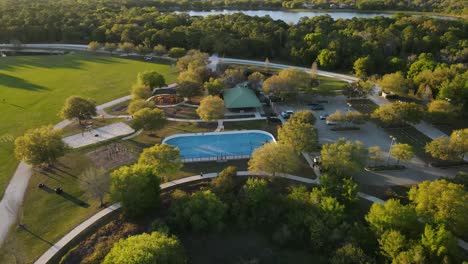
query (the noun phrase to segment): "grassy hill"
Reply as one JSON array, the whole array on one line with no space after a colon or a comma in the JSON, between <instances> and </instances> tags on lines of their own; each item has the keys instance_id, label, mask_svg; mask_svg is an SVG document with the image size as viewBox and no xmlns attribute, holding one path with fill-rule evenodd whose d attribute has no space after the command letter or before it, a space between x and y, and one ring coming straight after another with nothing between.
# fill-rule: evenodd
<instances>
[{"instance_id":1,"label":"grassy hill","mask_svg":"<svg viewBox=\"0 0 468 264\"><path fill-rule=\"evenodd\" d=\"M14 157L13 148L13 139L22 134L25 130L42 125L58 123L60 119L57 114L65 99L71 95L79 95L95 99L98 104L129 94L130 87L135 82L137 73L146 70L156 70L165 75L166 81L171 84L176 78L175 69L168 64L160 63L147 63L139 61L106 56L90 55L38 56L17 56L0 58L0 197L1 197L18 163Z\"/></svg>"}]
</instances>

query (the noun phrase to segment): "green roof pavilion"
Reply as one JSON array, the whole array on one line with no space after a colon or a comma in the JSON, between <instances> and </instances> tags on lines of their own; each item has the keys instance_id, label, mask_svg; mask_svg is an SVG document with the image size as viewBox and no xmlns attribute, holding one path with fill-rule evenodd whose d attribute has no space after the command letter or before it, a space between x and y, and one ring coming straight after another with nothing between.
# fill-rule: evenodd
<instances>
[{"instance_id":1,"label":"green roof pavilion","mask_svg":"<svg viewBox=\"0 0 468 264\"><path fill-rule=\"evenodd\" d=\"M252 90L244 86L239 86L229 89L224 92L224 100L225 108L232 109L253 108L262 107L261 103L255 94Z\"/></svg>"}]
</instances>

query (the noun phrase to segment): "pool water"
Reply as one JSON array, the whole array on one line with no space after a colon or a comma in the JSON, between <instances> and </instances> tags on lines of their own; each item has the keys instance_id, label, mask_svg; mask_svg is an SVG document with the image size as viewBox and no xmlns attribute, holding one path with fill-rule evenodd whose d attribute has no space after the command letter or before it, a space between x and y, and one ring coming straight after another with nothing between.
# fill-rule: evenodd
<instances>
[{"instance_id":1,"label":"pool water","mask_svg":"<svg viewBox=\"0 0 468 264\"><path fill-rule=\"evenodd\" d=\"M246 158L251 155L254 150L266 143L271 141L275 141L273 136L269 132L250 130L252 131L221 132L217 132L190 134L179 134L168 138L163 141L164 143L178 147L183 158L186 161L190 159L213 160Z\"/></svg>"}]
</instances>

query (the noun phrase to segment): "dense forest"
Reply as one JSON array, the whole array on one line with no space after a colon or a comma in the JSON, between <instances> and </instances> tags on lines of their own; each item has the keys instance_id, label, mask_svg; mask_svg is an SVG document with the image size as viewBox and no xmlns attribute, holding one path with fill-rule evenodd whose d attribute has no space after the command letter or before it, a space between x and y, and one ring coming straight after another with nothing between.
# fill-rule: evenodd
<instances>
[{"instance_id":1,"label":"dense forest","mask_svg":"<svg viewBox=\"0 0 468 264\"><path fill-rule=\"evenodd\" d=\"M309 67L316 60L320 69L349 72L353 71L359 76L383 75L400 71L406 85L405 93L410 92L414 95L428 94L427 86L431 89L430 96L436 98L443 85L457 92L444 93L444 97L461 99L461 104L467 107L468 95L466 84L466 67L462 65L468 63L468 22L461 20L443 20L425 17L404 16L400 15L392 18L379 17L368 19L333 20L329 15L301 19L297 24L291 25L279 20L274 20L269 17L252 17L242 14L209 16L205 18L199 17L191 17L186 14L165 13L161 11L173 2L166 2L160 6L157 1L101 0L82 1L78 2L69 0L59 1L46 0L38 1L0 1L0 43L15 40L25 43L47 43L54 42L87 44L92 41L103 43L121 43L128 42L151 49L160 44L168 48L179 47L187 49L197 49L210 53L218 53L220 56L275 60ZM451 80L458 78L455 83Z\"/></svg>"}]
</instances>

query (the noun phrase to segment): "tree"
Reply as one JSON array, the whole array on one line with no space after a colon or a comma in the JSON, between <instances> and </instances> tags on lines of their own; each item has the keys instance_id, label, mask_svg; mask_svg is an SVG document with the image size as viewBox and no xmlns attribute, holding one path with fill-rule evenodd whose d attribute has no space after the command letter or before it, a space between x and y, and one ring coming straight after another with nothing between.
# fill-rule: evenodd
<instances>
[{"instance_id":1,"label":"tree","mask_svg":"<svg viewBox=\"0 0 468 264\"><path fill-rule=\"evenodd\" d=\"M321 162L324 169L329 172L337 176L351 175L356 172L361 171L364 167L368 157L368 151L361 142L357 141L353 142L347 141L343 138L341 138L334 143L328 144L323 145L321 152Z\"/></svg>"},{"instance_id":2,"label":"tree","mask_svg":"<svg viewBox=\"0 0 468 264\"><path fill-rule=\"evenodd\" d=\"M210 78L209 81L204 83L204 87L208 93L210 95L214 95L218 96L223 92L225 87L223 82L221 80L213 78Z\"/></svg>"},{"instance_id":3,"label":"tree","mask_svg":"<svg viewBox=\"0 0 468 264\"><path fill-rule=\"evenodd\" d=\"M219 173L219 175L211 181L210 185L213 190L213 192L223 200L225 201L229 199L229 198L233 198L236 185L235 182L235 178L237 175L237 168L233 166L229 166Z\"/></svg>"},{"instance_id":4,"label":"tree","mask_svg":"<svg viewBox=\"0 0 468 264\"><path fill-rule=\"evenodd\" d=\"M407 243L406 237L403 234L396 230L390 230L383 233L378 241L383 255L387 256L391 260L396 258L399 254L405 247Z\"/></svg>"},{"instance_id":5,"label":"tree","mask_svg":"<svg viewBox=\"0 0 468 264\"><path fill-rule=\"evenodd\" d=\"M393 260L392 263L411 263L420 264L427 263L427 260L425 254L424 248L419 244L414 244L416 245L411 246L408 250L400 252Z\"/></svg>"},{"instance_id":6,"label":"tree","mask_svg":"<svg viewBox=\"0 0 468 264\"><path fill-rule=\"evenodd\" d=\"M430 142L425 145L425 151L433 157L443 160L464 160L464 154L468 152L468 129L462 129L453 131L450 137L441 137L437 138Z\"/></svg>"},{"instance_id":7,"label":"tree","mask_svg":"<svg viewBox=\"0 0 468 264\"><path fill-rule=\"evenodd\" d=\"M93 41L89 43L88 46L88 50L93 51L95 51L101 48L102 46L99 42L95 41Z\"/></svg>"},{"instance_id":8,"label":"tree","mask_svg":"<svg viewBox=\"0 0 468 264\"><path fill-rule=\"evenodd\" d=\"M390 154L396 158L397 160L397 164L398 164L400 160L407 161L413 158L415 154L414 155L413 147L407 144L399 143L398 144L394 144L390 150Z\"/></svg>"},{"instance_id":9,"label":"tree","mask_svg":"<svg viewBox=\"0 0 468 264\"><path fill-rule=\"evenodd\" d=\"M360 80L356 82L349 83L343 87L343 94L349 98L358 97L364 97L371 93L373 91L374 85L371 81L364 81Z\"/></svg>"},{"instance_id":10,"label":"tree","mask_svg":"<svg viewBox=\"0 0 468 264\"><path fill-rule=\"evenodd\" d=\"M122 208L125 214L131 217L136 217L141 216L156 209L160 206L160 178L154 174L153 170L150 167L138 165L134 165L130 166L124 166L112 172L111 177L111 187L110 191L112 199L121 203Z\"/></svg>"},{"instance_id":11,"label":"tree","mask_svg":"<svg viewBox=\"0 0 468 264\"><path fill-rule=\"evenodd\" d=\"M418 217L413 207L406 205L402 205L399 200L391 199L382 204L378 203L373 203L368 213L365 217L371 228L377 235L381 235L387 231L392 230L398 230L405 234L412 235L419 234L419 228L420 224L418 221Z\"/></svg>"},{"instance_id":12,"label":"tree","mask_svg":"<svg viewBox=\"0 0 468 264\"><path fill-rule=\"evenodd\" d=\"M119 43L119 48L120 50L128 55L135 50L135 45L132 43L129 42Z\"/></svg>"},{"instance_id":13,"label":"tree","mask_svg":"<svg viewBox=\"0 0 468 264\"><path fill-rule=\"evenodd\" d=\"M386 93L391 92L400 95L407 95L409 90L409 87L408 82L405 78L401 72L395 72L397 73L385 74L382 78L378 83Z\"/></svg>"},{"instance_id":14,"label":"tree","mask_svg":"<svg viewBox=\"0 0 468 264\"><path fill-rule=\"evenodd\" d=\"M245 221L245 224L263 224L267 222L267 218L269 217L273 218L273 215L268 215L269 207L271 203L272 199L272 194L266 179L258 178L249 178L242 188L241 192L240 203L241 203L240 208L239 216L241 221Z\"/></svg>"},{"instance_id":15,"label":"tree","mask_svg":"<svg viewBox=\"0 0 468 264\"><path fill-rule=\"evenodd\" d=\"M300 165L300 161L297 155L292 147L288 145L274 142L269 142L254 151L251 158L248 163L249 171L260 172L264 172L271 173L274 177L278 172L283 173L294 173L298 169Z\"/></svg>"},{"instance_id":16,"label":"tree","mask_svg":"<svg viewBox=\"0 0 468 264\"><path fill-rule=\"evenodd\" d=\"M316 121L316 119L312 111L308 110L299 110L292 115L288 121L288 122L295 123L304 123L314 125Z\"/></svg>"},{"instance_id":17,"label":"tree","mask_svg":"<svg viewBox=\"0 0 468 264\"><path fill-rule=\"evenodd\" d=\"M423 110L421 106L415 103L399 102L393 102L395 103L383 105L376 109L371 115L372 118L378 119L388 125L400 124L406 122L413 124L417 124L422 120L423 114Z\"/></svg>"},{"instance_id":18,"label":"tree","mask_svg":"<svg viewBox=\"0 0 468 264\"><path fill-rule=\"evenodd\" d=\"M181 230L192 230L196 232L208 231L212 230L219 231L224 227L223 220L226 213L227 207L216 195L209 190L204 191L198 191L189 196L186 196L173 202L169 210L169 223Z\"/></svg>"},{"instance_id":19,"label":"tree","mask_svg":"<svg viewBox=\"0 0 468 264\"><path fill-rule=\"evenodd\" d=\"M162 128L166 122L165 112L157 108L154 109L144 108L140 110L139 110L133 114L133 119L132 126L136 129L154 130Z\"/></svg>"},{"instance_id":20,"label":"tree","mask_svg":"<svg viewBox=\"0 0 468 264\"><path fill-rule=\"evenodd\" d=\"M110 184L110 180L109 176L104 169L91 167L84 171L79 177L79 182L81 189L90 195L91 197L99 199L100 203L100 207L104 207L104 200L105 196L109 191Z\"/></svg>"},{"instance_id":21,"label":"tree","mask_svg":"<svg viewBox=\"0 0 468 264\"><path fill-rule=\"evenodd\" d=\"M444 257L449 256L453 256L457 255L458 247L455 237L450 233L452 232L447 231L443 225L436 226L434 227L430 225L426 224L421 240L422 245L429 253L434 262L438 262L441 263Z\"/></svg>"},{"instance_id":22,"label":"tree","mask_svg":"<svg viewBox=\"0 0 468 264\"><path fill-rule=\"evenodd\" d=\"M146 71L138 73L137 78L137 83L141 85L149 87L152 89L160 87L166 86L166 84L164 76L156 71Z\"/></svg>"},{"instance_id":23,"label":"tree","mask_svg":"<svg viewBox=\"0 0 468 264\"><path fill-rule=\"evenodd\" d=\"M160 44L159 44L155 46L154 45L153 52L156 56L161 56L167 53L167 50L165 46Z\"/></svg>"},{"instance_id":24,"label":"tree","mask_svg":"<svg viewBox=\"0 0 468 264\"><path fill-rule=\"evenodd\" d=\"M263 89L264 93L277 96L286 99L291 99L297 95L299 91L303 90L307 90L310 86L312 81L310 75L303 71L295 69L287 69L281 70L278 74L271 77L266 80L263 85Z\"/></svg>"},{"instance_id":25,"label":"tree","mask_svg":"<svg viewBox=\"0 0 468 264\"><path fill-rule=\"evenodd\" d=\"M411 188L408 194L410 200L415 208L418 215L420 217L427 223L443 224L456 234L467 234L468 230L468 219L465 214L468 210L468 194L464 189L462 185L451 183L445 180L437 180L435 181L424 181Z\"/></svg>"},{"instance_id":26,"label":"tree","mask_svg":"<svg viewBox=\"0 0 468 264\"><path fill-rule=\"evenodd\" d=\"M78 119L80 125L82 120L89 119L97 115L95 102L90 99L86 99L78 96L71 96L66 99L65 103L60 112L60 116L65 119L71 119L75 118Z\"/></svg>"},{"instance_id":27,"label":"tree","mask_svg":"<svg viewBox=\"0 0 468 264\"><path fill-rule=\"evenodd\" d=\"M139 45L135 47L135 50L138 54L142 55L146 55L152 52L152 49L146 46L143 45Z\"/></svg>"},{"instance_id":28,"label":"tree","mask_svg":"<svg viewBox=\"0 0 468 264\"><path fill-rule=\"evenodd\" d=\"M105 258L102 264L147 264L151 263L166 264L182 264L186 263L186 258L184 255L183 248L179 240L174 236L170 236L166 234L158 232L153 232L150 234L144 233L139 235L131 236L125 239L119 240L112 248Z\"/></svg>"},{"instance_id":29,"label":"tree","mask_svg":"<svg viewBox=\"0 0 468 264\"><path fill-rule=\"evenodd\" d=\"M111 56L113 53L117 48L117 44L113 43L107 43L107 41L104 45L104 50L110 52Z\"/></svg>"},{"instance_id":30,"label":"tree","mask_svg":"<svg viewBox=\"0 0 468 264\"><path fill-rule=\"evenodd\" d=\"M317 58L320 65L322 67L325 69L334 69L336 66L338 62L338 56L336 52L337 51L331 51L327 49L322 49L324 50L321 50Z\"/></svg>"},{"instance_id":31,"label":"tree","mask_svg":"<svg viewBox=\"0 0 468 264\"><path fill-rule=\"evenodd\" d=\"M346 114L339 110L335 110L337 111L327 117L327 121L333 122L339 124L337 125L342 126L346 121Z\"/></svg>"},{"instance_id":32,"label":"tree","mask_svg":"<svg viewBox=\"0 0 468 264\"><path fill-rule=\"evenodd\" d=\"M200 105L196 110L197 114L199 115L201 119L207 121L211 121L223 118L224 116L224 102L220 97L216 96L209 95L201 100Z\"/></svg>"},{"instance_id":33,"label":"tree","mask_svg":"<svg viewBox=\"0 0 468 264\"><path fill-rule=\"evenodd\" d=\"M332 256L330 260L330 264L353 264L370 263L374 263L374 260L365 254L363 250L361 248L350 243L348 243L343 246L337 249Z\"/></svg>"},{"instance_id":34,"label":"tree","mask_svg":"<svg viewBox=\"0 0 468 264\"><path fill-rule=\"evenodd\" d=\"M27 163L33 165L41 165L43 164L50 165L56 161L60 157L64 155L66 151L66 147L63 141L59 130L54 130L52 126L45 126L29 130L22 136L15 139L15 155L18 160L23 160Z\"/></svg>"},{"instance_id":35,"label":"tree","mask_svg":"<svg viewBox=\"0 0 468 264\"><path fill-rule=\"evenodd\" d=\"M170 49L168 53L169 57L174 58L179 58L185 55L186 54L186 50L184 48L174 47Z\"/></svg>"},{"instance_id":36,"label":"tree","mask_svg":"<svg viewBox=\"0 0 468 264\"><path fill-rule=\"evenodd\" d=\"M441 84L440 91L436 98L445 100L447 98L451 100L451 103L462 108L463 112L466 113L468 109L468 71L464 70L466 72L457 74L451 81L447 80Z\"/></svg>"},{"instance_id":37,"label":"tree","mask_svg":"<svg viewBox=\"0 0 468 264\"><path fill-rule=\"evenodd\" d=\"M184 81L179 83L178 84L176 87L176 91L180 96L189 98L189 99L194 96L199 95L201 94L201 90L199 85L195 82L188 81Z\"/></svg>"},{"instance_id":38,"label":"tree","mask_svg":"<svg viewBox=\"0 0 468 264\"><path fill-rule=\"evenodd\" d=\"M371 146L373 147L369 147L368 152L369 150L369 160L373 161L375 167L378 161L379 162L383 160L383 154L384 154L382 150L381 150L379 146Z\"/></svg>"},{"instance_id":39,"label":"tree","mask_svg":"<svg viewBox=\"0 0 468 264\"><path fill-rule=\"evenodd\" d=\"M176 66L179 71L186 71L190 69L191 68L206 67L206 66L209 62L209 55L206 53L201 52L197 50L189 50L186 55L178 59L177 62Z\"/></svg>"},{"instance_id":40,"label":"tree","mask_svg":"<svg viewBox=\"0 0 468 264\"><path fill-rule=\"evenodd\" d=\"M164 144L157 144L149 148L145 148L138 158L138 164L147 166L152 168L154 173L158 175L173 174L180 170L183 166L182 159L179 149L170 145L162 143Z\"/></svg>"},{"instance_id":41,"label":"tree","mask_svg":"<svg viewBox=\"0 0 468 264\"><path fill-rule=\"evenodd\" d=\"M443 124L450 123L456 115L458 110L457 107L453 106L451 103L446 100L435 100L428 104L428 109L427 113L429 118L431 119L433 123Z\"/></svg>"},{"instance_id":42,"label":"tree","mask_svg":"<svg viewBox=\"0 0 468 264\"><path fill-rule=\"evenodd\" d=\"M239 69L228 69L222 74L221 79L224 83L226 87L230 88L242 82L246 79L243 71Z\"/></svg>"},{"instance_id":43,"label":"tree","mask_svg":"<svg viewBox=\"0 0 468 264\"><path fill-rule=\"evenodd\" d=\"M365 57L358 58L355 62L354 61L353 68L357 76L362 78L368 76L368 75L372 68L372 61L369 55Z\"/></svg>"},{"instance_id":44,"label":"tree","mask_svg":"<svg viewBox=\"0 0 468 264\"><path fill-rule=\"evenodd\" d=\"M144 99L148 98L152 95L152 91L150 87L139 84L136 84L132 86L131 93L132 100Z\"/></svg>"},{"instance_id":45,"label":"tree","mask_svg":"<svg viewBox=\"0 0 468 264\"><path fill-rule=\"evenodd\" d=\"M258 72L254 72L248 76L248 80L251 88L252 88L255 90L256 90L260 89L262 84L265 79L265 77L262 73Z\"/></svg>"},{"instance_id":46,"label":"tree","mask_svg":"<svg viewBox=\"0 0 468 264\"><path fill-rule=\"evenodd\" d=\"M128 106L127 109L128 114L132 115L138 111L144 108L154 109L156 106L153 101L149 101L142 99L135 99L137 100L132 100Z\"/></svg>"},{"instance_id":47,"label":"tree","mask_svg":"<svg viewBox=\"0 0 468 264\"><path fill-rule=\"evenodd\" d=\"M278 130L278 136L279 142L289 145L299 154L304 151L306 152L310 152L314 151L317 147L318 139L317 133L313 126L309 123L291 122L287 122L281 126Z\"/></svg>"}]
</instances>

